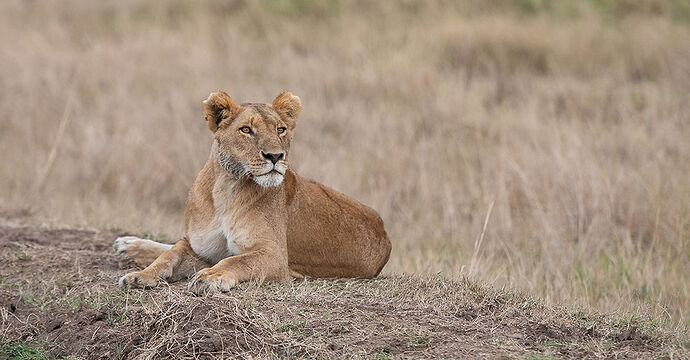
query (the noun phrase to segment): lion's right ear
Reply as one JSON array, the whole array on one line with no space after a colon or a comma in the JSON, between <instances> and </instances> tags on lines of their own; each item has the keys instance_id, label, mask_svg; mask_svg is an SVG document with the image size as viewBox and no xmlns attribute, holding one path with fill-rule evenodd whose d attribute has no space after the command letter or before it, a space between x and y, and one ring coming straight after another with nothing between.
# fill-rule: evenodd
<instances>
[{"instance_id":1,"label":"lion's right ear","mask_svg":"<svg viewBox=\"0 0 690 360\"><path fill-rule=\"evenodd\" d=\"M202 102L203 110L205 119L210 130L214 133L218 128L219 124L226 119L234 119L239 114L240 106L235 103L226 92L218 91L220 92L211 93L207 99Z\"/></svg>"}]
</instances>

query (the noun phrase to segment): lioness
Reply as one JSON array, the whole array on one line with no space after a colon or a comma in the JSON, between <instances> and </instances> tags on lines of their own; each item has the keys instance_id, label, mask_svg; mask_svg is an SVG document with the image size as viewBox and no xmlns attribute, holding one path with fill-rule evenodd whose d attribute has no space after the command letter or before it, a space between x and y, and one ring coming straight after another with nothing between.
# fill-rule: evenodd
<instances>
[{"instance_id":1,"label":"lioness","mask_svg":"<svg viewBox=\"0 0 690 360\"><path fill-rule=\"evenodd\" d=\"M327 278L346 277L369 278L378 275L390 257L391 245L381 219L375 211L344 195L323 185L301 177L288 168L288 154L297 118L302 109L300 99L288 92L280 93L271 104L246 103L238 105L224 92L215 92L203 102L203 112L213 139L210 157L198 175L188 195L185 212L185 236L173 246L135 237L117 238L114 247L121 258L132 261L145 269L126 274L118 281L121 288L156 286L161 281L175 281L192 276L187 289L196 294L229 290L238 283L251 280L285 282L294 277L316 277Z\"/></svg>"}]
</instances>

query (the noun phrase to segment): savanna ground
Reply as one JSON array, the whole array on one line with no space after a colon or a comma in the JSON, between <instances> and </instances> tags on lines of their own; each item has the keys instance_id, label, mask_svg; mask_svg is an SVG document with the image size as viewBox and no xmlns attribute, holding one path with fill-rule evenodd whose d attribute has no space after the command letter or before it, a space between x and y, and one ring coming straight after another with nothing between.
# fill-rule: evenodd
<instances>
[{"instance_id":1,"label":"savanna ground","mask_svg":"<svg viewBox=\"0 0 690 360\"><path fill-rule=\"evenodd\" d=\"M112 301L112 317L123 316L153 331L190 336L168 311L188 312L186 306L200 306L205 312L214 301L230 303L266 297L271 300L210 313L237 327L258 321L263 325L248 331L266 342L244 347L282 355L375 354L379 349L405 355L406 345L369 345L351 350L329 350L309 336L311 330L267 332L285 312L299 312L280 300L303 296L297 303L307 305L306 292L320 294L315 306L342 298L343 316L359 316L360 294L371 294L379 316L393 318L394 330L371 329L370 336L401 338L405 306L420 313L480 303L471 290L506 287L531 294L547 305L525 306L531 315L584 324L555 310L558 306L602 312L658 335L668 333L683 348L690 324L690 7L684 0L622 0L552 1L523 0L374 2L370 1L67 1L57 2L0 2L0 207L12 213L29 212L22 225L89 227L101 232L61 243L62 236L41 235L40 247L21 250L28 234L2 241L3 305L14 303L23 326L13 323L11 339L45 339L50 334L32 320L45 314L81 316L86 303ZM212 91L223 89L238 101L268 102L282 89L301 96L304 107L293 143L291 166L301 173L354 197L379 211L395 246L382 280L370 282L308 282L289 289L242 287L236 294L195 305L175 287L125 296L113 289L118 274L108 253L106 235L127 231L173 242L180 234L186 192L208 155L210 141L199 104ZM569 354L612 355L623 347L615 343L579 344ZM529 356L534 349L512 338L500 337L492 349L516 345L505 353ZM442 355L445 348L429 339L428 353L410 353L412 357ZM148 338L128 343L140 351L160 351ZM639 351L676 351L664 339ZM299 332L297 349L279 347ZM602 330L602 339L614 339L619 327ZM90 265L82 255L91 251L101 263ZM303 311L320 324L326 322L307 306ZM81 301L69 312L70 292ZM425 325L421 336L444 328ZM171 305L147 315L154 303ZM452 299L465 296L456 306L437 297ZM40 302L15 298L26 292ZM428 294L411 291L428 283ZM52 258L38 273L37 261ZM538 339L523 326L524 339ZM70 255L65 249L70 243L80 250ZM426 274L424 280L398 274ZM519 298L505 300L511 305L522 304ZM509 293L491 293L504 300ZM121 324L107 317L103 323Z\"/></svg>"},{"instance_id":2,"label":"savanna ground","mask_svg":"<svg viewBox=\"0 0 690 360\"><path fill-rule=\"evenodd\" d=\"M586 310L549 307L527 295L507 289L495 290L466 279L449 279L442 275L385 275L372 280L312 280L283 285L244 283L230 293L199 298L185 292L185 282L148 290L119 291L113 281L125 273L126 264L119 264L112 251L112 239L121 232L29 227L19 225L26 214L4 213L0 225L0 307L0 359L38 359L61 358L79 359L172 358L360 358L381 359L404 358L519 358L527 359L578 358L653 358L676 359L690 356L689 344L680 337L643 319L603 316Z\"/></svg>"}]
</instances>

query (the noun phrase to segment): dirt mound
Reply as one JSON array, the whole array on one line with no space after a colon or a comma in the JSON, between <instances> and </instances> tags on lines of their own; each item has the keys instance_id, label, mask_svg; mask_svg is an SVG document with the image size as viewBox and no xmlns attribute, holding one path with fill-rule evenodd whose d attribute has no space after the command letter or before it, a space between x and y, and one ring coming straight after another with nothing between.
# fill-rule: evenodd
<instances>
[{"instance_id":1,"label":"dirt mound","mask_svg":"<svg viewBox=\"0 0 690 360\"><path fill-rule=\"evenodd\" d=\"M307 357L330 358L356 357L377 358L466 358L503 357L548 358L616 357L621 358L660 357L681 358L690 356L686 341L639 321L626 321L580 311L550 308L522 294L483 287L466 280L455 281L439 277L389 276L371 280L328 280L296 281L287 286L244 284L231 293L200 298L187 294L183 282L151 290L123 292L117 289L117 278L126 272L120 269L110 246L117 233L62 229L53 230L7 226L0 229L0 358L59 358L71 355L75 358L158 358L271 357L286 358Z\"/></svg>"}]
</instances>

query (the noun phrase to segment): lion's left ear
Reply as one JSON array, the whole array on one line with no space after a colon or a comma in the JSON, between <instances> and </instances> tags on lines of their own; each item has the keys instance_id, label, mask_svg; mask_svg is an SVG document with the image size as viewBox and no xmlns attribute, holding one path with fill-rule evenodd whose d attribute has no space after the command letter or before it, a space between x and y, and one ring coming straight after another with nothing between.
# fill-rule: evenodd
<instances>
[{"instance_id":1,"label":"lion's left ear","mask_svg":"<svg viewBox=\"0 0 690 360\"><path fill-rule=\"evenodd\" d=\"M279 114L281 118L288 126L291 130L295 128L296 124L297 118L302 109L300 98L291 94L290 92L281 92L273 101L272 106L275 111Z\"/></svg>"}]
</instances>

